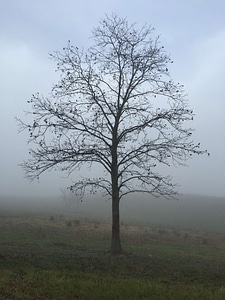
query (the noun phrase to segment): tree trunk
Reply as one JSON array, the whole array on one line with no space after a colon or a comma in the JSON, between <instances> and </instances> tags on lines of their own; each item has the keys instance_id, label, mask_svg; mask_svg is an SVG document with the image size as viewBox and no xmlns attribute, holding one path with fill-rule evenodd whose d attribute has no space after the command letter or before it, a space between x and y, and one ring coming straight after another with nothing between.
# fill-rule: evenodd
<instances>
[{"instance_id":1,"label":"tree trunk","mask_svg":"<svg viewBox=\"0 0 225 300\"><path fill-rule=\"evenodd\" d=\"M113 195L112 200L112 228L111 247L111 253L114 254L118 254L122 253L122 249L120 239L120 227L119 208L119 196Z\"/></svg>"},{"instance_id":2,"label":"tree trunk","mask_svg":"<svg viewBox=\"0 0 225 300\"><path fill-rule=\"evenodd\" d=\"M117 148L118 142L117 138L118 120L116 120L116 122L115 126L113 130L112 149L111 148L112 158L111 172L112 194L112 227L111 248L111 253L114 254L118 254L122 253L122 249L120 239L120 225L119 208L119 204L120 200L119 197L118 176L118 167L117 152Z\"/></svg>"},{"instance_id":3,"label":"tree trunk","mask_svg":"<svg viewBox=\"0 0 225 300\"><path fill-rule=\"evenodd\" d=\"M112 183L112 227L111 248L111 253L113 254L117 254L122 253L122 249L120 239L120 223L119 204L120 200L119 198L118 177L117 153L114 150L112 157L113 162L112 165L111 179Z\"/></svg>"}]
</instances>

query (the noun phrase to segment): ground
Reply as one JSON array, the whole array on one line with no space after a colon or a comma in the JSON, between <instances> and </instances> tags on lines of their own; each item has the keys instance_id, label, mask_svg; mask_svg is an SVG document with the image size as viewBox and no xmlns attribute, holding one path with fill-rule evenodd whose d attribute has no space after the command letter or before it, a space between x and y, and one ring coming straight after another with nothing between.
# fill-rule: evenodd
<instances>
[{"instance_id":1,"label":"ground","mask_svg":"<svg viewBox=\"0 0 225 300\"><path fill-rule=\"evenodd\" d=\"M206 299L225 300L225 232L209 232L157 226L130 224L121 224L121 238L125 254L118 256L112 256L108 251L110 244L111 224L105 221L77 217L72 215L22 214L13 216L1 215L0 220L0 299L28 300L37 299L132 299Z\"/></svg>"}]
</instances>

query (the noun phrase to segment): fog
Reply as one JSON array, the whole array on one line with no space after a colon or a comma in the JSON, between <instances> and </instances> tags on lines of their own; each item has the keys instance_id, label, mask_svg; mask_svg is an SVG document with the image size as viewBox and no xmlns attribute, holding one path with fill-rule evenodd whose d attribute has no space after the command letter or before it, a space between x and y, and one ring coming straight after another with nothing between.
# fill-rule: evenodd
<instances>
[{"instance_id":1,"label":"fog","mask_svg":"<svg viewBox=\"0 0 225 300\"><path fill-rule=\"evenodd\" d=\"M225 69L225 21L224 17L225 5L224 1L166 1L124 0L94 1L90 0L80 1L56 1L2 0L0 4L0 65L1 87L0 108L1 112L0 125L1 148L0 163L0 193L3 203L7 198L9 203L13 199L27 199L25 208L29 201L33 203L37 200L41 203L41 197L54 197L50 199L60 199L60 190L71 184L72 180L80 179L78 172L69 178L65 178L65 174L57 172L48 172L41 177L39 182L30 182L25 179L23 171L19 165L23 160L28 158L29 146L27 144L28 134L24 132L19 134L15 116L23 118L28 107L27 101L33 93L38 91L46 96L59 76L54 71L56 67L53 62L49 60L49 53L63 48L69 38L74 46L87 47L90 42L89 38L92 29L105 14L114 12L123 17L127 17L130 22L138 22L141 26L145 23L150 24L156 28L156 33L160 34L160 40L174 61L170 71L173 79L184 84L191 107L194 111L196 116L191 126L196 129L193 138L196 143L201 142L202 148L210 152L210 156L198 156L187 162L189 167L171 168L160 168L161 172L172 175L174 182L179 184L178 191L185 195L202 195L206 202L210 199L213 203L217 197L225 197L225 141L224 137L225 129L225 87L224 83ZM179 207L184 207L183 202L192 203L193 198L184 195L178 203L164 200L162 207L166 210L179 212ZM130 217L132 214L132 206L136 199L143 196L135 196L123 201L131 206ZM107 206L108 214L110 203L103 200L102 209ZM143 208L148 205L143 197ZM161 207L155 211L163 214ZM154 217L149 207L150 219ZM83 204L92 202L87 194L88 201ZM152 199L149 204L156 203ZM207 215L203 208L203 213Z\"/></svg>"},{"instance_id":2,"label":"fog","mask_svg":"<svg viewBox=\"0 0 225 300\"><path fill-rule=\"evenodd\" d=\"M150 196L142 196L133 194L133 195L123 199L121 202L120 216L122 225L133 225L159 227L166 228L164 227L189 230L197 230L211 232L224 232L225 224L225 198L217 197L211 197L192 195L187 195L180 197L179 201L173 200L166 200L163 198L154 198ZM46 219L55 218L53 219L61 218L61 216L66 216L74 220L85 219L107 223L111 223L111 201L96 195L94 196L87 195L82 202L75 197L73 202L66 200L61 196L57 197L0 197L0 205L1 209L0 214L0 218L9 217L27 216L29 218L33 216Z\"/></svg>"}]
</instances>

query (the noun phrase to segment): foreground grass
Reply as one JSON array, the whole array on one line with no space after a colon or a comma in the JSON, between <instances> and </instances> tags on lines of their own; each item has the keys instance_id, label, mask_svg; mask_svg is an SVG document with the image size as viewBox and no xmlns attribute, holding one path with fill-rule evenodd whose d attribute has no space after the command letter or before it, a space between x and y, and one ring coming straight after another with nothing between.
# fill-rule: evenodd
<instances>
[{"instance_id":1,"label":"foreground grass","mask_svg":"<svg viewBox=\"0 0 225 300\"><path fill-rule=\"evenodd\" d=\"M116 278L107 274L103 275L72 271L41 270L34 268L24 268L16 270L6 270L1 273L0 287L1 293L0 292L1 299L82 299L86 300L113 299L163 299L167 300L178 299L190 299L194 300L205 299L211 299L220 300L225 299L225 288L222 287L217 289L207 288L201 285L179 284L173 284L151 281L146 279L128 278Z\"/></svg>"},{"instance_id":2,"label":"foreground grass","mask_svg":"<svg viewBox=\"0 0 225 300\"><path fill-rule=\"evenodd\" d=\"M225 299L225 264L224 237L220 235L198 234L191 232L185 232L159 228L144 228L132 226L122 227L122 237L126 254L116 257L111 256L107 251L109 245L110 225L97 222L70 220L61 217L57 219L35 218L20 218L1 218L0 227L0 299L91 299L176 299L191 299L220 300Z\"/></svg>"}]
</instances>

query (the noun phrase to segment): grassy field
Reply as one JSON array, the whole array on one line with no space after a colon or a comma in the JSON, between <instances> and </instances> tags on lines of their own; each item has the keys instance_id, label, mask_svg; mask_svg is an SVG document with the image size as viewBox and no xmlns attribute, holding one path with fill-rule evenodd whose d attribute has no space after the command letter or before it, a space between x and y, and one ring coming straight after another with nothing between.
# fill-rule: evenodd
<instances>
[{"instance_id":1,"label":"grassy field","mask_svg":"<svg viewBox=\"0 0 225 300\"><path fill-rule=\"evenodd\" d=\"M0 217L0 299L28 300L37 299L86 299L90 300L109 299L160 299L180 299L197 300L201 299L220 300L225 299L225 234L212 232L190 231L174 228L121 224L121 235L125 254L115 257L111 256L108 251L110 244L110 233L111 227L109 223L84 218L80 219L76 218L71 215L25 215L16 216L10 216L4 215Z\"/></svg>"}]
</instances>

